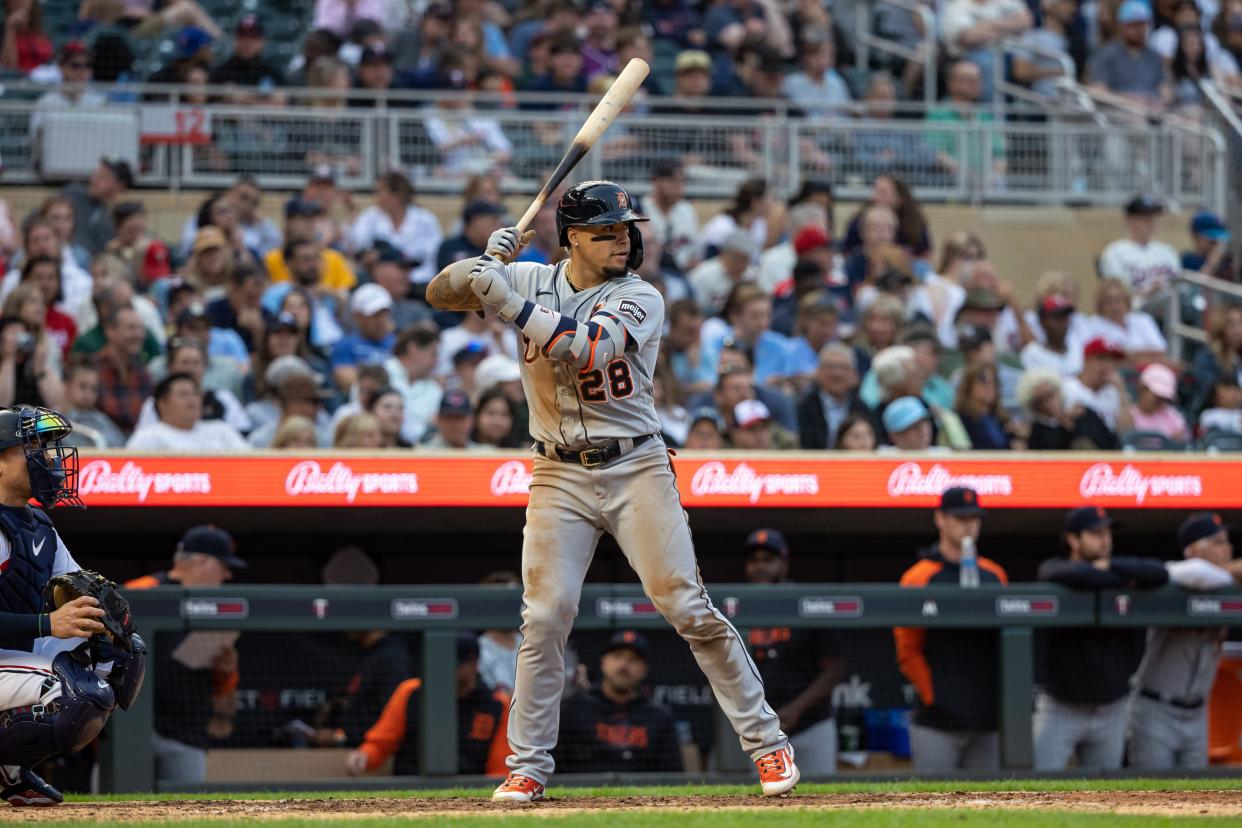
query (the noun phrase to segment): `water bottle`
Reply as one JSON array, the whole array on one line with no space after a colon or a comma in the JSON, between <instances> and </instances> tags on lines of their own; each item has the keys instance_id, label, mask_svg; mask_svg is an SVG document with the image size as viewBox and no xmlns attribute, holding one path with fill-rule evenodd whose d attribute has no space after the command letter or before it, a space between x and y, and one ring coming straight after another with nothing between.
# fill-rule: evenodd
<instances>
[{"instance_id":1,"label":"water bottle","mask_svg":"<svg viewBox=\"0 0 1242 828\"><path fill-rule=\"evenodd\" d=\"M974 539L968 536L961 541L961 559L959 565L959 587L964 588L979 588L980 582L976 550Z\"/></svg>"}]
</instances>

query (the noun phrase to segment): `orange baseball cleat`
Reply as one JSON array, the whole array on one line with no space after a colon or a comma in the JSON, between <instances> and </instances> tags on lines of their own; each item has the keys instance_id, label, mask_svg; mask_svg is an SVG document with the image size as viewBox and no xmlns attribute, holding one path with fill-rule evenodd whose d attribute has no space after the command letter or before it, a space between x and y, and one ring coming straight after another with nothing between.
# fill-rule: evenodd
<instances>
[{"instance_id":1,"label":"orange baseball cleat","mask_svg":"<svg viewBox=\"0 0 1242 828\"><path fill-rule=\"evenodd\" d=\"M800 773L794 761L794 752L792 746L788 745L766 754L755 761L760 777L762 791L765 796L784 796L789 794L795 787L800 779Z\"/></svg>"},{"instance_id":2,"label":"orange baseball cleat","mask_svg":"<svg viewBox=\"0 0 1242 828\"><path fill-rule=\"evenodd\" d=\"M505 780L494 792L492 796L492 802L506 802L529 803L543 799L545 790L544 785L526 776L515 773L510 773Z\"/></svg>"}]
</instances>

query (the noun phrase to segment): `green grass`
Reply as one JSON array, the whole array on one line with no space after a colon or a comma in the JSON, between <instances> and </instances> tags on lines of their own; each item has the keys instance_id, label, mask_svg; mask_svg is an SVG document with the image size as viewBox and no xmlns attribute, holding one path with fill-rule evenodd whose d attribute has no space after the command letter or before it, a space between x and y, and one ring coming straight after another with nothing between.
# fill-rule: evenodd
<instances>
[{"instance_id":1,"label":"green grass","mask_svg":"<svg viewBox=\"0 0 1242 828\"><path fill-rule=\"evenodd\" d=\"M1242 790L1242 777L1233 778L1076 780L926 781L903 781L856 783L845 782L821 784L805 783L798 786L799 793L825 794L840 793L949 793L959 791L997 792L1116 791L1152 791ZM278 791L245 793L70 795L69 801L149 801L246 799L318 799L380 797L390 798L407 797L446 798L491 796L492 787L417 790L296 792ZM740 796L758 794L757 785L697 785L606 787L582 788L557 786L554 781L548 792L554 797L572 797L711 795Z\"/></svg>"}]
</instances>

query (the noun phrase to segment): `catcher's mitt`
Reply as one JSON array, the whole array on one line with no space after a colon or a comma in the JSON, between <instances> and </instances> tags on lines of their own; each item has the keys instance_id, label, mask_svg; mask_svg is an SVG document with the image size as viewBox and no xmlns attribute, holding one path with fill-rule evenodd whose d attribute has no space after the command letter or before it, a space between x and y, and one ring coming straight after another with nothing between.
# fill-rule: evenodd
<instances>
[{"instance_id":1,"label":"catcher's mitt","mask_svg":"<svg viewBox=\"0 0 1242 828\"><path fill-rule=\"evenodd\" d=\"M84 569L52 577L43 590L44 612L52 612L69 602L84 595L94 597L106 614L100 620L113 644L127 651L132 650L132 637L136 631L128 601L118 593L116 584L97 572Z\"/></svg>"}]
</instances>

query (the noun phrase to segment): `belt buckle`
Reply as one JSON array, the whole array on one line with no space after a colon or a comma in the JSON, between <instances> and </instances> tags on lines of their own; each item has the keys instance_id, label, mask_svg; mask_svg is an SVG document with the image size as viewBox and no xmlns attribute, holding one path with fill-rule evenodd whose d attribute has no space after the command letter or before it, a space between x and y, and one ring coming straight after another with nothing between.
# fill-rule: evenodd
<instances>
[{"instance_id":1,"label":"belt buckle","mask_svg":"<svg viewBox=\"0 0 1242 828\"><path fill-rule=\"evenodd\" d=\"M605 449L601 448L590 448L579 452L579 461L582 466L586 468L591 468L599 466L606 462L607 458Z\"/></svg>"}]
</instances>

